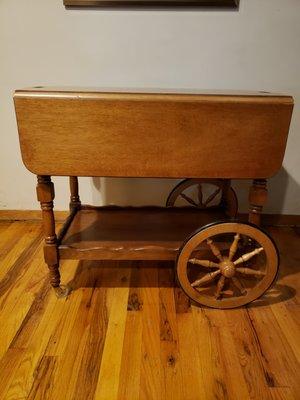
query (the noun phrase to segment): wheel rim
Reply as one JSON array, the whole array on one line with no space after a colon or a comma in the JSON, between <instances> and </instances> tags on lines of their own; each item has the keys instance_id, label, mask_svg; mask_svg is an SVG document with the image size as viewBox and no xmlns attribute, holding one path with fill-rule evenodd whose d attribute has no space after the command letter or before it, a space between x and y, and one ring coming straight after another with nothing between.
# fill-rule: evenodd
<instances>
[{"instance_id":1,"label":"wheel rim","mask_svg":"<svg viewBox=\"0 0 300 400\"><path fill-rule=\"evenodd\" d=\"M226 180L216 179L186 179L178 184L171 192L168 197L166 204L167 207L174 207L181 199L183 205L195 207L202 209L221 208L225 208L226 214L231 217L235 217L237 212L238 207L237 198L234 190L230 187L226 191Z\"/></svg>"},{"instance_id":2,"label":"wheel rim","mask_svg":"<svg viewBox=\"0 0 300 400\"><path fill-rule=\"evenodd\" d=\"M265 232L253 225L235 222L223 222L212 224L204 227L191 236L181 247L177 260L177 277L182 288L189 297L197 303L216 308L235 308L246 304L258 298L272 285L278 270L278 253L274 242ZM246 252L242 245L246 237L250 247ZM228 242L224 241L226 237L232 238Z\"/></svg>"}]
</instances>

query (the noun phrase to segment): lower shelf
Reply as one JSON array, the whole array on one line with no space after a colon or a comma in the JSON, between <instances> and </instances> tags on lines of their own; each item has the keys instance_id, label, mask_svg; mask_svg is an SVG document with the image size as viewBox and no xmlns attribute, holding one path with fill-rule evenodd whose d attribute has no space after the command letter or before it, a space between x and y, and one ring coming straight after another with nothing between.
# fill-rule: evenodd
<instances>
[{"instance_id":1,"label":"lower shelf","mask_svg":"<svg viewBox=\"0 0 300 400\"><path fill-rule=\"evenodd\" d=\"M126 208L116 207L101 207L97 208L87 207L77 212L62 239L59 246L59 254L61 259L75 259L98 260L112 259L123 260L174 260L181 245L194 231L209 223L226 219L224 212L217 210L204 211L189 207L179 208L144 207L130 207Z\"/></svg>"}]
</instances>

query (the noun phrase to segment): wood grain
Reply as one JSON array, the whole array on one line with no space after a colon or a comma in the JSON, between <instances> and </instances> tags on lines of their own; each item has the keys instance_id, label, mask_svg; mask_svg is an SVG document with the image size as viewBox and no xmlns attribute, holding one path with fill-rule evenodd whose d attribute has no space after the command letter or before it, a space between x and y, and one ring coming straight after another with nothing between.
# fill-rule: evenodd
<instances>
[{"instance_id":1,"label":"wood grain","mask_svg":"<svg viewBox=\"0 0 300 400\"><path fill-rule=\"evenodd\" d=\"M182 399L213 399L296 400L300 397L299 376L299 356L300 313L299 304L300 274L298 266L300 254L298 229L284 227L269 228L279 247L281 255L281 273L275 287L260 300L243 309L229 310L215 310L177 304L181 302L174 286L173 263L158 261L131 262L109 261L63 261L61 268L62 279L75 289L67 299L57 299L47 282L43 265L42 238L38 223L25 221L9 224L0 221L0 253L3 260L12 260L0 279L3 290L0 294L0 400L25 399L61 400L68 399ZM30 233L27 240L22 240L26 231ZM22 237L15 241L16 234Z\"/></svg>"},{"instance_id":2,"label":"wood grain","mask_svg":"<svg viewBox=\"0 0 300 400\"><path fill-rule=\"evenodd\" d=\"M7 222L17 221L40 220L42 219L42 215L40 210L15 210L9 209L11 210L0 210L0 221L9 221ZM69 213L68 211L54 211L55 219L57 221L64 221L67 217Z\"/></svg>"},{"instance_id":3,"label":"wood grain","mask_svg":"<svg viewBox=\"0 0 300 400\"><path fill-rule=\"evenodd\" d=\"M293 106L293 99L288 96L273 95L260 93L221 94L161 93L118 93L98 92L92 89L85 91L41 88L17 91L14 97L23 162L30 171L38 175L89 176L158 177L189 178L267 178L275 174L282 164Z\"/></svg>"},{"instance_id":4,"label":"wood grain","mask_svg":"<svg viewBox=\"0 0 300 400\"><path fill-rule=\"evenodd\" d=\"M174 260L182 243L190 234L201 226L225 218L225 214L222 210L202 211L192 208L136 207L111 207L87 207L77 212L66 233L62 238L58 248L60 259L84 259L95 260L99 259L148 260Z\"/></svg>"}]
</instances>

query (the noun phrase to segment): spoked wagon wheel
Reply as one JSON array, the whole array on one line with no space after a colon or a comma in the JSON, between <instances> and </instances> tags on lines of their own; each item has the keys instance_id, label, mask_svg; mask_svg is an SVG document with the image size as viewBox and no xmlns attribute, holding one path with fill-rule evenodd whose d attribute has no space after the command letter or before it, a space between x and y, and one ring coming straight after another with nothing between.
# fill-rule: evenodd
<instances>
[{"instance_id":1,"label":"spoked wagon wheel","mask_svg":"<svg viewBox=\"0 0 300 400\"><path fill-rule=\"evenodd\" d=\"M177 206L180 201L182 205L187 205L196 207L200 209L223 208L228 216L235 217L238 209L238 201L235 192L231 186L230 188L230 181L223 179L186 179L178 184L171 192L168 197L166 204L167 207Z\"/></svg>"},{"instance_id":2,"label":"spoked wagon wheel","mask_svg":"<svg viewBox=\"0 0 300 400\"><path fill-rule=\"evenodd\" d=\"M197 231L184 243L179 252L177 260L177 275L179 283L186 294L199 305L204 305L215 308L235 308L246 304L260 297L273 283L277 275L279 260L277 249L272 239L261 229L251 224L234 222L218 222L205 226Z\"/></svg>"}]
</instances>

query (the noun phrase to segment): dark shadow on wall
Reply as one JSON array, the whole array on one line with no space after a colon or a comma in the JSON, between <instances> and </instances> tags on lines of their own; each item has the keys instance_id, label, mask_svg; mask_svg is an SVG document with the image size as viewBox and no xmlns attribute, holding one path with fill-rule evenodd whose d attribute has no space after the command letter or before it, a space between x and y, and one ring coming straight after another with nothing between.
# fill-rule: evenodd
<instances>
[{"instance_id":1,"label":"dark shadow on wall","mask_svg":"<svg viewBox=\"0 0 300 400\"><path fill-rule=\"evenodd\" d=\"M161 5L155 4L155 0L153 0L153 5L146 4L142 4L143 0L141 0L141 5L133 4L126 4L122 5L122 0L121 0L119 5L115 1L115 5L108 4L104 6L71 6L69 5L65 6L67 11L72 11L91 10L95 12L112 11L122 11L126 10L135 11L158 11L193 12L216 12L220 11L225 12L238 12L240 7L240 0L235 0L226 5L221 6L217 5L210 6L201 4L197 5L173 4L168 5L164 4ZM126 0L124 0L125 4Z\"/></svg>"},{"instance_id":2,"label":"dark shadow on wall","mask_svg":"<svg viewBox=\"0 0 300 400\"><path fill-rule=\"evenodd\" d=\"M289 175L283 166L276 175L268 180L268 200L266 205L264 208L264 213L271 214L291 214L291 210L295 210L299 209L300 195L300 184ZM233 186L238 196L239 202L239 212L247 212L249 204L248 201L248 195L249 187L251 184L251 180L240 181L240 180L233 181ZM286 197L288 192L288 198Z\"/></svg>"},{"instance_id":3,"label":"dark shadow on wall","mask_svg":"<svg viewBox=\"0 0 300 400\"><path fill-rule=\"evenodd\" d=\"M103 205L110 204L126 206L153 205L164 206L169 193L180 180L176 179L128 178L93 178L94 191L93 198L94 204L99 204L102 198ZM291 212L286 210L294 210L299 207L300 191L300 184L296 181L287 173L286 169L282 167L278 174L268 180L268 193L269 191L268 201L263 212L270 214L286 214ZM251 180L234 180L232 184L238 196L239 202L239 212L247 212L249 207L248 198L248 192L251 184ZM290 197L287 200L287 191Z\"/></svg>"},{"instance_id":4,"label":"dark shadow on wall","mask_svg":"<svg viewBox=\"0 0 300 400\"><path fill-rule=\"evenodd\" d=\"M93 178L94 187L101 193L103 204L109 204L125 206L155 205L160 206L164 206L166 202L169 193L179 180L169 179L134 178ZM100 198L96 193L94 201Z\"/></svg>"}]
</instances>

